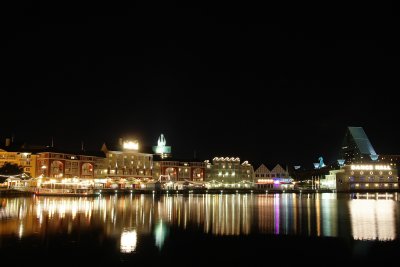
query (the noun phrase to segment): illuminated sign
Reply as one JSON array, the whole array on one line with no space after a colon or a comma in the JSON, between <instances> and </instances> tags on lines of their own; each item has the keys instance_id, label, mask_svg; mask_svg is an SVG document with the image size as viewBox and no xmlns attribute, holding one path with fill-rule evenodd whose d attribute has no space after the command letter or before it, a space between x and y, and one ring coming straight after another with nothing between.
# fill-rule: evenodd
<instances>
[{"instance_id":1,"label":"illuminated sign","mask_svg":"<svg viewBox=\"0 0 400 267\"><path fill-rule=\"evenodd\" d=\"M391 170L391 167L388 165L351 165L351 170Z\"/></svg>"},{"instance_id":2,"label":"illuminated sign","mask_svg":"<svg viewBox=\"0 0 400 267\"><path fill-rule=\"evenodd\" d=\"M264 185L264 183L268 184L272 184L274 182L273 179L258 179L258 183L263 183Z\"/></svg>"},{"instance_id":3,"label":"illuminated sign","mask_svg":"<svg viewBox=\"0 0 400 267\"><path fill-rule=\"evenodd\" d=\"M139 145L137 141L131 142L133 141L127 141L123 143L123 147L124 149L133 150L137 150L139 149Z\"/></svg>"}]
</instances>

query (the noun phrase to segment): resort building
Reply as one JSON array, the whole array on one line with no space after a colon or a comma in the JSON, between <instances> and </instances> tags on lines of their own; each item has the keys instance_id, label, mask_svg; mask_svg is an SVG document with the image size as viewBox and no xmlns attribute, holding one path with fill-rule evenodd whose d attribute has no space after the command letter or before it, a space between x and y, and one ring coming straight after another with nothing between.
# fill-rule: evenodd
<instances>
[{"instance_id":1,"label":"resort building","mask_svg":"<svg viewBox=\"0 0 400 267\"><path fill-rule=\"evenodd\" d=\"M374 161L378 159L378 156L375 151L363 128L361 127L348 127L345 136L341 149L340 154L345 164L360 163Z\"/></svg>"},{"instance_id":2,"label":"resort building","mask_svg":"<svg viewBox=\"0 0 400 267\"><path fill-rule=\"evenodd\" d=\"M162 159L164 158L171 157L171 146L167 146L166 144L166 140L163 134L161 134L157 142L157 146L153 146L153 152L155 155L159 155Z\"/></svg>"},{"instance_id":3,"label":"resort building","mask_svg":"<svg viewBox=\"0 0 400 267\"><path fill-rule=\"evenodd\" d=\"M154 156L154 162L153 177L155 180L180 181L190 181L201 182L204 180L205 174L206 163L201 161L191 160L180 160L169 158L163 158L160 156Z\"/></svg>"},{"instance_id":4,"label":"resort building","mask_svg":"<svg viewBox=\"0 0 400 267\"><path fill-rule=\"evenodd\" d=\"M137 140L124 140L120 137L118 145L114 146L104 143L101 150L105 155L105 159L103 160L96 161L95 176L97 178L127 179L129 180L136 179L144 180L145 179L152 179L153 159L153 154L150 152L139 152L144 150L142 147L141 149Z\"/></svg>"},{"instance_id":5,"label":"resort building","mask_svg":"<svg viewBox=\"0 0 400 267\"><path fill-rule=\"evenodd\" d=\"M0 147L0 168L7 162L12 164L16 164L22 168L25 174L31 177L35 177L36 171L36 154L29 149L19 146L15 146L12 142L12 138L6 138L5 145Z\"/></svg>"},{"instance_id":6,"label":"resort building","mask_svg":"<svg viewBox=\"0 0 400 267\"><path fill-rule=\"evenodd\" d=\"M293 180L290 176L287 167L285 170L279 163L270 171L263 163L255 170L255 176L256 184L257 188L264 189L270 188L277 189L286 189L293 188Z\"/></svg>"},{"instance_id":7,"label":"resort building","mask_svg":"<svg viewBox=\"0 0 400 267\"><path fill-rule=\"evenodd\" d=\"M53 151L41 152L37 153L36 164L37 165L35 177L56 178L73 178L92 179L95 177L94 174L95 162L99 160L104 160L104 158L99 155L95 156L84 152L84 151L75 153L73 154L69 152L68 153L55 150L56 149L49 149Z\"/></svg>"},{"instance_id":8,"label":"resort building","mask_svg":"<svg viewBox=\"0 0 400 267\"><path fill-rule=\"evenodd\" d=\"M230 187L234 188L247 187L254 187L255 178L253 166L246 161L240 163L240 157L215 157L211 164L209 161L205 161L206 165L206 180L211 186L215 185L217 187Z\"/></svg>"},{"instance_id":9,"label":"resort building","mask_svg":"<svg viewBox=\"0 0 400 267\"><path fill-rule=\"evenodd\" d=\"M12 164L16 164L21 167L22 167L24 173L31 177L35 177L36 169L36 155L31 153L32 152L27 152L5 151L4 149L0 149L0 167L1 167L7 162Z\"/></svg>"},{"instance_id":10,"label":"resort building","mask_svg":"<svg viewBox=\"0 0 400 267\"><path fill-rule=\"evenodd\" d=\"M332 170L325 178L320 180L321 184L320 188L335 189L338 191L372 191L381 190L383 191L398 190L398 173L396 168L394 168L388 164L384 164L377 162L379 163L356 164L346 165L338 170Z\"/></svg>"}]
</instances>

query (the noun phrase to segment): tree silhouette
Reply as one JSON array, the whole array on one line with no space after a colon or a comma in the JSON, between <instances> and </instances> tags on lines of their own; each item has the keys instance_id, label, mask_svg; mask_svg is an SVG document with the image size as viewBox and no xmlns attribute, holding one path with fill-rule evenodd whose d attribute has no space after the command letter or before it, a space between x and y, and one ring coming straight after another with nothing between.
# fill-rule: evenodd
<instances>
[{"instance_id":1,"label":"tree silhouette","mask_svg":"<svg viewBox=\"0 0 400 267\"><path fill-rule=\"evenodd\" d=\"M9 162L7 162L1 167L0 168L0 175L15 175L22 174L23 172L23 168L20 166L16 164L13 164Z\"/></svg>"}]
</instances>

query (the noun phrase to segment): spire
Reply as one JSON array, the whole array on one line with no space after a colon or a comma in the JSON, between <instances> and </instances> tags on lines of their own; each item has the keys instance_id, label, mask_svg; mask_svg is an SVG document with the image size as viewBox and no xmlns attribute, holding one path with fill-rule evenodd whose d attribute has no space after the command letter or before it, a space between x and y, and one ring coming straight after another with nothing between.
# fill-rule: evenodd
<instances>
[{"instance_id":1,"label":"spire","mask_svg":"<svg viewBox=\"0 0 400 267\"><path fill-rule=\"evenodd\" d=\"M84 151L84 141L81 141L81 150Z\"/></svg>"},{"instance_id":2,"label":"spire","mask_svg":"<svg viewBox=\"0 0 400 267\"><path fill-rule=\"evenodd\" d=\"M51 147L54 147L54 139L52 135L51 140Z\"/></svg>"},{"instance_id":3,"label":"spire","mask_svg":"<svg viewBox=\"0 0 400 267\"><path fill-rule=\"evenodd\" d=\"M158 146L159 146L161 147L166 145L166 140L163 134L162 133L158 139Z\"/></svg>"}]
</instances>

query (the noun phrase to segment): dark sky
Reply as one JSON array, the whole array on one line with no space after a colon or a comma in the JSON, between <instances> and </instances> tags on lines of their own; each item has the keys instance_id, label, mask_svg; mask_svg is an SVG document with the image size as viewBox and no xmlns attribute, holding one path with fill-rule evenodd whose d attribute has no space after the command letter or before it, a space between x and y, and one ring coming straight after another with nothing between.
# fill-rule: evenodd
<instances>
[{"instance_id":1,"label":"dark sky","mask_svg":"<svg viewBox=\"0 0 400 267\"><path fill-rule=\"evenodd\" d=\"M198 156L204 159L220 156L238 156L257 165L262 162L269 164L279 162L311 166L321 155L328 162L335 159L347 126L363 126L378 154L389 153L400 154L398 138L400 134L397 90L399 86L398 75L398 29L391 2L379 3L340 1L297 2L261 1L264 5L247 3L217 5L213 2L180 1L139 1L124 5L115 1L85 5L80 2L36 1L14 3L6 10L7 16L2 33L1 52L2 77L0 82L2 119L0 125L0 138L14 134L16 139L36 143L49 143L52 135L58 147L80 148L80 140L84 140L88 149L99 149L103 141L112 141L121 136L133 136L146 145L153 145L163 132L176 157L191 158L195 149Z\"/></svg>"}]
</instances>

